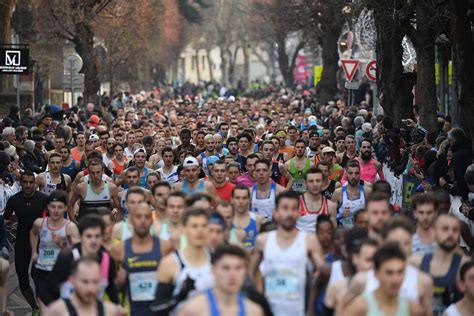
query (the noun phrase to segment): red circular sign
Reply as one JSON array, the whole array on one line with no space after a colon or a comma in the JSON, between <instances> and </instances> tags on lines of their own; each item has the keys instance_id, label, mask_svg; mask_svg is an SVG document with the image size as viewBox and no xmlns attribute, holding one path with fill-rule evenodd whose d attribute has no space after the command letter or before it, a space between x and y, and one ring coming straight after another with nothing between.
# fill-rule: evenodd
<instances>
[{"instance_id":1,"label":"red circular sign","mask_svg":"<svg viewBox=\"0 0 474 316\"><path fill-rule=\"evenodd\" d=\"M372 81L375 81L376 79L376 60L371 60L368 64L367 62L366 70L365 72L368 79Z\"/></svg>"}]
</instances>

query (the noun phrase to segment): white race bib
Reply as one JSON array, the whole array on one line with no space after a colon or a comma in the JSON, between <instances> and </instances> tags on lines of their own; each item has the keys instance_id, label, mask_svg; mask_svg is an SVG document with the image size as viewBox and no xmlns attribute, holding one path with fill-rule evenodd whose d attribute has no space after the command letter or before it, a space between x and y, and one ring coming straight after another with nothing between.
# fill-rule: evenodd
<instances>
[{"instance_id":1,"label":"white race bib","mask_svg":"<svg viewBox=\"0 0 474 316\"><path fill-rule=\"evenodd\" d=\"M129 274L129 280L131 297L132 301L150 301L154 300L156 287L157 286L156 271L148 271L146 272L134 272Z\"/></svg>"},{"instance_id":2,"label":"white race bib","mask_svg":"<svg viewBox=\"0 0 474 316\"><path fill-rule=\"evenodd\" d=\"M270 271L265 277L265 295L272 299L278 299L293 300L298 299L301 294L299 291L299 285L298 274L294 271L286 269L280 270L274 270Z\"/></svg>"}]
</instances>

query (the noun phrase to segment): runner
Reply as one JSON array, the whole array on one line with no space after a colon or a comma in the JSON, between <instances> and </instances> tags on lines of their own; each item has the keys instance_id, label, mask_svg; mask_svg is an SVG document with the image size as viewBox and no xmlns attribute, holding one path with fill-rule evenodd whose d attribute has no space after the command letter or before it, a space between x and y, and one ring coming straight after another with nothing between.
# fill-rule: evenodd
<instances>
[{"instance_id":1,"label":"runner","mask_svg":"<svg viewBox=\"0 0 474 316\"><path fill-rule=\"evenodd\" d=\"M114 153L115 155L108 167L113 173L113 179L117 179L125 168L128 162L128 158L124 155L124 145L118 143L114 145Z\"/></svg>"},{"instance_id":2,"label":"runner","mask_svg":"<svg viewBox=\"0 0 474 316\"><path fill-rule=\"evenodd\" d=\"M168 182L171 186L173 188L178 184L179 180L178 171L177 173L177 168L174 164L174 162L175 158L174 153L171 147L165 147L162 152L163 162L164 160L164 166L158 169L157 171L160 175L162 180Z\"/></svg>"},{"instance_id":3,"label":"runner","mask_svg":"<svg viewBox=\"0 0 474 316\"><path fill-rule=\"evenodd\" d=\"M218 200L218 195L216 190L213 184L204 180L205 179L199 179L200 167L199 163L196 158L192 157L187 157L183 163L183 171L185 174L185 180L177 184L174 189L176 191L180 191L184 192L188 196L194 193L205 193L212 197L214 200Z\"/></svg>"},{"instance_id":4,"label":"runner","mask_svg":"<svg viewBox=\"0 0 474 316\"><path fill-rule=\"evenodd\" d=\"M464 263L460 270L460 290L464 293L464 297L456 303L449 306L448 307L443 315L448 316L467 316L471 314L474 309L474 264L473 260L468 262Z\"/></svg>"},{"instance_id":5,"label":"runner","mask_svg":"<svg viewBox=\"0 0 474 316\"><path fill-rule=\"evenodd\" d=\"M68 208L68 214L70 219L74 222L86 214L95 213L97 208L100 207L115 208L117 211L117 219L121 220L122 216L118 194L118 189L114 184L102 178L104 170L102 161L95 159L88 164L88 179L84 179L85 182L78 184L72 195ZM73 210L73 207L77 201L80 201L80 209L77 218Z\"/></svg>"},{"instance_id":6,"label":"runner","mask_svg":"<svg viewBox=\"0 0 474 316\"><path fill-rule=\"evenodd\" d=\"M161 177L159 173L155 171L153 171L147 174L146 181L147 187L151 189L152 188L154 184L158 183L161 179Z\"/></svg>"},{"instance_id":7,"label":"runner","mask_svg":"<svg viewBox=\"0 0 474 316\"><path fill-rule=\"evenodd\" d=\"M232 197L231 202L234 208L234 215L232 223L232 228L234 228L236 236L242 243L245 248L251 251L255 245L255 241L262 225L263 217L249 211L251 194L249 189L246 186L236 185L232 191Z\"/></svg>"},{"instance_id":8,"label":"runner","mask_svg":"<svg viewBox=\"0 0 474 316\"><path fill-rule=\"evenodd\" d=\"M323 172L313 165L307 172L304 179L305 181L306 192L301 195L299 204L300 206L300 216L296 224L297 230L308 232L316 232L316 224L318 216L323 215L329 216L334 225L337 226L336 217L337 213L336 204L326 199L326 197L322 195Z\"/></svg>"},{"instance_id":9,"label":"runner","mask_svg":"<svg viewBox=\"0 0 474 316\"><path fill-rule=\"evenodd\" d=\"M136 140L135 135L133 131L129 131L126 135L126 141L127 145L124 150L124 154L126 158L130 160L133 159L133 146L136 142Z\"/></svg>"},{"instance_id":10,"label":"runner","mask_svg":"<svg viewBox=\"0 0 474 316\"><path fill-rule=\"evenodd\" d=\"M341 156L339 156L340 162L341 160L340 165L344 168L346 168L348 162L355 159L359 156L356 150L355 137L352 135L346 135L345 138L344 142L345 150L344 154Z\"/></svg>"},{"instance_id":11,"label":"runner","mask_svg":"<svg viewBox=\"0 0 474 316\"><path fill-rule=\"evenodd\" d=\"M66 299L59 299L48 306L44 314L52 316L75 315L124 316L128 313L120 306L108 302L104 303L97 298L100 292L101 272L101 267L94 259L88 258L82 258L73 263L70 280L74 291L72 295Z\"/></svg>"},{"instance_id":12,"label":"runner","mask_svg":"<svg viewBox=\"0 0 474 316\"><path fill-rule=\"evenodd\" d=\"M354 261L356 253L362 254L360 251L363 244L373 244L373 241L368 241L368 234L366 230L356 228L352 228L345 233L341 235L341 241L339 241L336 234L333 242L337 260L329 262L326 256L325 264L320 267L319 271L319 275L314 286L314 290L311 294L310 299L310 308L314 308L321 313L322 311L327 312L327 315L333 315L343 289L347 286L348 281L353 277L356 272L357 267ZM367 247L364 257L365 258L363 262L366 266L374 252L371 247ZM338 247L342 248L339 255L336 252ZM327 308L323 308L325 304ZM339 243L342 245L337 245Z\"/></svg>"},{"instance_id":13,"label":"runner","mask_svg":"<svg viewBox=\"0 0 474 316\"><path fill-rule=\"evenodd\" d=\"M306 173L310 168L312 164L311 160L305 156L306 146L306 141L303 139L297 139L295 143L295 157L290 159L284 164L283 173L289 181L287 187L291 188L295 191L303 194L306 190L304 183L304 177Z\"/></svg>"},{"instance_id":14,"label":"runner","mask_svg":"<svg viewBox=\"0 0 474 316\"><path fill-rule=\"evenodd\" d=\"M340 188L336 189L332 197L332 201L338 204L338 210L337 219L343 226L349 228L353 226L353 219L354 213L360 209L364 208L366 196L372 191L367 185L360 184L360 165L356 160L352 160L347 163L345 174L347 178L347 183Z\"/></svg>"},{"instance_id":15,"label":"runner","mask_svg":"<svg viewBox=\"0 0 474 316\"><path fill-rule=\"evenodd\" d=\"M203 292L214 285L214 278L211 272L211 266L210 255L206 249L208 229L208 216L205 210L199 209L188 209L183 215L182 221L183 227L183 232L188 241L187 247L170 254L162 259L157 271L158 275L158 283L156 297L156 301L152 304L151 309L156 313L161 315L174 309L179 303L183 302L186 298L195 296Z\"/></svg>"},{"instance_id":16,"label":"runner","mask_svg":"<svg viewBox=\"0 0 474 316\"><path fill-rule=\"evenodd\" d=\"M165 241L151 235L150 230L153 224L152 211L147 202L140 202L134 209L130 217L130 222L133 228L133 236L114 246L112 250L112 256L116 262L121 263L123 268L127 273L127 294L130 301L130 315L150 315L149 305L153 302L157 284L156 279L156 271L161 258L171 252L171 245Z\"/></svg>"},{"instance_id":17,"label":"runner","mask_svg":"<svg viewBox=\"0 0 474 316\"><path fill-rule=\"evenodd\" d=\"M287 134L284 130L280 130L275 133L275 135L279 141L279 153L282 154L286 154L288 158L286 159L288 159L292 158L295 154L295 148L287 144L286 143L287 138Z\"/></svg>"},{"instance_id":18,"label":"runner","mask_svg":"<svg viewBox=\"0 0 474 316\"><path fill-rule=\"evenodd\" d=\"M226 142L227 150L228 148L229 154L226 156L232 158L233 161L237 161L238 157L239 150L238 143L237 139L234 137L229 137Z\"/></svg>"},{"instance_id":19,"label":"runner","mask_svg":"<svg viewBox=\"0 0 474 316\"><path fill-rule=\"evenodd\" d=\"M375 275L379 281L380 285L374 292L367 292L357 298L343 310L343 314L352 315L392 315L396 316L409 315L416 315L419 311L419 306L404 298L399 294L406 268L406 257L396 244L388 244L383 246L375 253L374 257Z\"/></svg>"},{"instance_id":20,"label":"runner","mask_svg":"<svg viewBox=\"0 0 474 316\"><path fill-rule=\"evenodd\" d=\"M237 136L239 152L238 153L236 161L240 163L241 169L241 171L246 172L248 172L247 168L246 170L247 164L247 160L250 155L253 154L253 150L252 137L250 134L246 133L242 133Z\"/></svg>"},{"instance_id":21,"label":"runner","mask_svg":"<svg viewBox=\"0 0 474 316\"><path fill-rule=\"evenodd\" d=\"M335 141L336 150L335 151L335 160L339 165L341 164L341 160L340 157L342 157L345 153L346 152L345 145L345 136L343 135L339 136L336 136Z\"/></svg>"},{"instance_id":22,"label":"runner","mask_svg":"<svg viewBox=\"0 0 474 316\"><path fill-rule=\"evenodd\" d=\"M259 159L258 155L254 154L250 154L247 158L245 164L245 168L246 172L245 174L238 177L236 181L236 184L243 185L249 187L249 188L255 185L257 182L255 174L255 164L258 159Z\"/></svg>"},{"instance_id":23,"label":"runner","mask_svg":"<svg viewBox=\"0 0 474 316\"><path fill-rule=\"evenodd\" d=\"M383 228L384 224L390 217L392 215L389 201L386 195L379 193L372 193L366 200L365 208L367 213L368 223L367 221L368 227L369 238L376 240L380 246L383 242L382 235L381 235Z\"/></svg>"},{"instance_id":24,"label":"runner","mask_svg":"<svg viewBox=\"0 0 474 316\"><path fill-rule=\"evenodd\" d=\"M419 305L423 315L431 315L433 281L429 275L419 270L408 262L400 291L400 295L405 298ZM382 231L383 242L387 244L392 243L397 243L405 256L410 256L413 231L413 226L406 218L400 217L392 217L386 221ZM353 297L364 292L372 292L379 287L379 280L375 277L373 268L364 273L359 273L354 276L349 287L342 296L345 296L343 305Z\"/></svg>"},{"instance_id":25,"label":"runner","mask_svg":"<svg viewBox=\"0 0 474 316\"><path fill-rule=\"evenodd\" d=\"M226 224L222 216L219 213L215 212L209 215L208 228L208 237L207 246L213 254L217 248L222 245L226 244L227 240L226 239Z\"/></svg>"},{"instance_id":26,"label":"runner","mask_svg":"<svg viewBox=\"0 0 474 316\"><path fill-rule=\"evenodd\" d=\"M224 160L217 160L212 166L212 181L221 201L230 201L233 188L236 186L227 180L226 173L226 165Z\"/></svg>"},{"instance_id":27,"label":"runner","mask_svg":"<svg viewBox=\"0 0 474 316\"><path fill-rule=\"evenodd\" d=\"M137 148L133 153L133 159L134 165L139 171L139 186L146 189L149 189L147 183L146 184L146 179L149 173L153 170L147 167L146 166L146 158L147 154L145 149L143 148ZM121 176L119 179L114 182L118 185L121 185L124 180ZM122 170L122 175L124 175L124 173Z\"/></svg>"},{"instance_id":28,"label":"runner","mask_svg":"<svg viewBox=\"0 0 474 316\"><path fill-rule=\"evenodd\" d=\"M5 208L4 217L8 222L14 214L17 218L18 224L15 243L15 270L18 277L19 286L22 294L32 309L32 315L38 315L39 311L38 307L36 303L33 291L30 286L29 275L29 268L31 257L31 246L29 238L29 233L36 219L42 217L48 201L48 196L36 190L35 177L31 171L27 170L21 174L20 181L22 190L9 198Z\"/></svg>"},{"instance_id":29,"label":"runner","mask_svg":"<svg viewBox=\"0 0 474 316\"><path fill-rule=\"evenodd\" d=\"M359 243L357 246L351 247L347 250L350 257L349 261L353 267L353 269L350 274L337 281L333 281L330 286L329 285L323 299L323 306L320 307L320 312L324 311L324 315L333 315L343 299L345 294L349 291L348 287L353 281L354 274L359 275L357 274L366 272L373 268L373 258L374 254L377 250L377 243L373 240L365 238L358 241Z\"/></svg>"},{"instance_id":30,"label":"runner","mask_svg":"<svg viewBox=\"0 0 474 316\"><path fill-rule=\"evenodd\" d=\"M30 232L30 241L32 252L31 260L34 267L32 270L32 276L34 281L37 297L39 297L39 293L44 292L47 285L47 279L61 250L71 246L80 241L77 226L64 218L67 206L67 194L61 190L55 190L49 195L47 207L48 216L36 219ZM45 307L40 300L41 311Z\"/></svg>"},{"instance_id":31,"label":"runner","mask_svg":"<svg viewBox=\"0 0 474 316\"><path fill-rule=\"evenodd\" d=\"M76 147L72 148L71 153L73 159L77 161L82 161L85 152L85 148L86 138L84 132L78 131L76 135L74 140L76 145Z\"/></svg>"},{"instance_id":32,"label":"runner","mask_svg":"<svg viewBox=\"0 0 474 316\"><path fill-rule=\"evenodd\" d=\"M209 176L209 172L207 163L207 159L212 156L216 156L214 137L213 135L209 134L207 135L206 135L204 139L205 147L205 151L200 153L197 158L206 176Z\"/></svg>"},{"instance_id":33,"label":"runner","mask_svg":"<svg viewBox=\"0 0 474 316\"><path fill-rule=\"evenodd\" d=\"M113 215L110 209L104 208L98 208L98 213L104 223L104 229L103 240L102 244L105 249L110 252L114 239L112 238L112 234L114 226L114 222Z\"/></svg>"},{"instance_id":34,"label":"runner","mask_svg":"<svg viewBox=\"0 0 474 316\"><path fill-rule=\"evenodd\" d=\"M413 236L412 247L412 254L424 254L433 252L436 244L435 239L434 222L437 216L438 202L434 195L430 193L415 194L412 199L412 205L414 218L416 221L416 230Z\"/></svg>"},{"instance_id":35,"label":"runner","mask_svg":"<svg viewBox=\"0 0 474 316\"><path fill-rule=\"evenodd\" d=\"M181 144L177 147L175 153L175 157L179 157L181 153L186 152L193 152L193 154L195 150L195 146L190 143L191 139L191 132L189 129L183 128L185 129L182 129L179 135L180 141L181 139Z\"/></svg>"},{"instance_id":36,"label":"runner","mask_svg":"<svg viewBox=\"0 0 474 316\"><path fill-rule=\"evenodd\" d=\"M414 255L410 260L413 264L432 276L434 285L433 292L433 315L437 316L443 314L449 304L442 298L447 297L454 301L458 301L461 295L457 287L456 283L459 279L459 272L460 268L465 262L469 261L469 257L457 253L456 250L460 234L460 224L458 219L452 215L448 214L440 214L434 224L436 245L432 253Z\"/></svg>"},{"instance_id":37,"label":"runner","mask_svg":"<svg viewBox=\"0 0 474 316\"><path fill-rule=\"evenodd\" d=\"M71 154L71 150L70 147L66 146L62 148L61 149L60 153L61 157L61 163L62 161L60 172L69 176L72 181L73 181L77 174L81 169L81 165L80 161L74 160Z\"/></svg>"},{"instance_id":38,"label":"runner","mask_svg":"<svg viewBox=\"0 0 474 316\"><path fill-rule=\"evenodd\" d=\"M375 183L376 179L376 176L378 176L380 180L384 180L384 176L382 171L382 167L381 163L376 160L377 159L372 158L372 143L369 139L365 139L361 141L360 150L360 155L357 159L360 163L360 179L364 181L364 182Z\"/></svg>"},{"instance_id":39,"label":"runner","mask_svg":"<svg viewBox=\"0 0 474 316\"><path fill-rule=\"evenodd\" d=\"M258 159L255 163L255 168L254 172L257 182L251 189L252 194L250 207L250 211L265 218L272 218L276 206L275 199L276 201L276 196L286 189L272 181L271 182L270 174L271 176L270 161L263 159Z\"/></svg>"},{"instance_id":40,"label":"runner","mask_svg":"<svg viewBox=\"0 0 474 316\"><path fill-rule=\"evenodd\" d=\"M133 211L133 210L139 203L146 202L148 197L146 192L142 187L134 186L127 190L125 197L124 205L129 212L127 218L123 218L122 220L115 223L112 232L112 236L114 241L123 241L132 237L133 233L133 228L128 218ZM156 222L154 222L152 231L159 232L159 224Z\"/></svg>"},{"instance_id":41,"label":"runner","mask_svg":"<svg viewBox=\"0 0 474 316\"><path fill-rule=\"evenodd\" d=\"M116 266L115 261L111 259L109 254L102 245L103 234L105 227L103 222L100 216L96 214L90 214L85 216L79 221L78 226L80 237L80 243L75 244L72 249L63 249L58 256L52 270L47 279L47 283L44 287L44 291L39 293L39 297L44 304L48 305L58 298L66 299L71 297L74 292L74 287L70 279L72 272L71 268L73 263L82 258L91 258L100 264L100 281L96 281L100 284L100 291L94 292L94 296L101 301L106 293L108 297L113 303L118 303L118 298L117 289L115 284L116 272Z\"/></svg>"},{"instance_id":42,"label":"runner","mask_svg":"<svg viewBox=\"0 0 474 316\"><path fill-rule=\"evenodd\" d=\"M110 166L115 158L115 149L116 141L114 138L110 137L108 131L106 135L105 133L104 136L101 136L101 142L103 137L108 137L104 140L105 147L105 151L103 154L103 162L106 166Z\"/></svg>"},{"instance_id":43,"label":"runner","mask_svg":"<svg viewBox=\"0 0 474 316\"><path fill-rule=\"evenodd\" d=\"M321 194L329 200L331 200L333 194L336 189L341 187L341 183L329 179L330 170L330 166L328 162L327 162L323 160L318 163L317 168L323 172L323 182L322 186L323 188Z\"/></svg>"},{"instance_id":44,"label":"runner","mask_svg":"<svg viewBox=\"0 0 474 316\"><path fill-rule=\"evenodd\" d=\"M304 315L305 307L306 264L311 261L318 267L324 263L321 247L314 234L308 234L296 231L296 224L299 214L299 197L296 192L286 191L278 195L276 199L276 207L274 218L277 224L277 230L266 233L258 234L255 247L252 253L250 268L250 274L256 283L258 289L263 292L269 301L274 315ZM262 276L265 284L263 288L262 280L257 277L260 263L264 264Z\"/></svg>"},{"instance_id":45,"label":"runner","mask_svg":"<svg viewBox=\"0 0 474 316\"><path fill-rule=\"evenodd\" d=\"M48 170L40 174L36 177L36 183L38 190L47 195L50 195L51 192L57 189L69 192L70 187L71 183L71 179L69 175L61 173L62 159L60 153L53 153L49 156L48 163Z\"/></svg>"},{"instance_id":46,"label":"runner","mask_svg":"<svg viewBox=\"0 0 474 316\"><path fill-rule=\"evenodd\" d=\"M190 300L179 310L178 315L184 316L205 315L217 316L222 315L238 315L242 316L249 315L264 315L261 307L251 301L240 293L246 277L248 259L246 252L237 246L229 245L225 245L217 248L212 257L212 270L215 281L214 287Z\"/></svg>"},{"instance_id":47,"label":"runner","mask_svg":"<svg viewBox=\"0 0 474 316\"><path fill-rule=\"evenodd\" d=\"M217 156L222 159L223 158L224 158L229 154L229 150L227 148L223 147L223 137L218 133L217 133L213 135L214 139L216 155Z\"/></svg>"},{"instance_id":48,"label":"runner","mask_svg":"<svg viewBox=\"0 0 474 316\"><path fill-rule=\"evenodd\" d=\"M318 165L323 161L327 162L329 166L329 173L328 178L329 180L333 180L337 182L339 182L341 179L343 171L342 167L335 161L335 156L336 154L333 148L329 146L327 146L322 150L322 154L323 160L318 163Z\"/></svg>"},{"instance_id":49,"label":"runner","mask_svg":"<svg viewBox=\"0 0 474 316\"><path fill-rule=\"evenodd\" d=\"M279 184L283 186L286 185L286 179L282 174L280 170L280 166L281 162L278 161L273 159L274 154L275 150L275 147L272 141L267 140L263 142L261 146L262 154L263 159L264 159L271 162L271 177L274 182Z\"/></svg>"},{"instance_id":50,"label":"runner","mask_svg":"<svg viewBox=\"0 0 474 316\"><path fill-rule=\"evenodd\" d=\"M151 192L153 199L152 204L154 208L154 218L159 224L163 224L167 220L166 209L166 202L168 197L171 192L171 187L169 183L164 181L159 181L151 187Z\"/></svg>"},{"instance_id":51,"label":"runner","mask_svg":"<svg viewBox=\"0 0 474 316\"><path fill-rule=\"evenodd\" d=\"M127 168L124 172L124 177L125 181L124 185L128 188L131 188L139 185L139 169L134 166L131 167ZM128 209L126 205L126 198L128 190L129 189L125 189L119 192L118 193L118 197L120 201L120 205L122 212L122 219L127 219L129 214L128 213Z\"/></svg>"},{"instance_id":52,"label":"runner","mask_svg":"<svg viewBox=\"0 0 474 316\"><path fill-rule=\"evenodd\" d=\"M237 180L241 175L240 169L240 165L236 162L235 161L227 163L226 171L227 173L227 177L230 183L231 183L236 185Z\"/></svg>"},{"instance_id":53,"label":"runner","mask_svg":"<svg viewBox=\"0 0 474 316\"><path fill-rule=\"evenodd\" d=\"M186 206L185 202L186 196L183 192L175 191L169 194L166 200L165 206L166 208L166 220L161 226L160 231L158 236L162 240L170 240L175 249L183 249L186 247L187 243L186 237L182 234L183 226L181 221Z\"/></svg>"}]
</instances>

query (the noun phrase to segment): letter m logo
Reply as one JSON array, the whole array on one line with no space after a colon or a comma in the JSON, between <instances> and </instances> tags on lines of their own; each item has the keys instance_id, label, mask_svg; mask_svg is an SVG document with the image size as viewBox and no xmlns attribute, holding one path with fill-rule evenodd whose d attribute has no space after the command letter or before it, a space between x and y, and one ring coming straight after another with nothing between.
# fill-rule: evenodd
<instances>
[{"instance_id":1,"label":"letter m logo","mask_svg":"<svg viewBox=\"0 0 474 316\"><path fill-rule=\"evenodd\" d=\"M20 66L20 58L21 56L20 51L7 50L5 56L5 65L8 66Z\"/></svg>"}]
</instances>

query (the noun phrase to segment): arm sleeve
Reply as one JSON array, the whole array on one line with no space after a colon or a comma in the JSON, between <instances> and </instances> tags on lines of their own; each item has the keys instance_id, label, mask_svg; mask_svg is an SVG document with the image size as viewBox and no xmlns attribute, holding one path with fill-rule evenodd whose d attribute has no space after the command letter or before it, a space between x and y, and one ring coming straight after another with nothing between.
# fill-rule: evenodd
<instances>
[{"instance_id":1,"label":"arm sleeve","mask_svg":"<svg viewBox=\"0 0 474 316\"><path fill-rule=\"evenodd\" d=\"M46 291L39 293L39 297L44 304L48 305L60 297L60 288L62 283L66 281L70 274L73 257L70 249L66 250L61 252L58 256L55 264L52 270L47 279L48 286L45 287Z\"/></svg>"},{"instance_id":2,"label":"arm sleeve","mask_svg":"<svg viewBox=\"0 0 474 316\"><path fill-rule=\"evenodd\" d=\"M118 290L115 283L116 271L116 266L115 262L111 257L110 261L109 274L108 281L108 285L106 289L106 292L109 298L113 303L118 304L119 302L118 294Z\"/></svg>"},{"instance_id":3,"label":"arm sleeve","mask_svg":"<svg viewBox=\"0 0 474 316\"><path fill-rule=\"evenodd\" d=\"M5 207L4 216L5 219L9 220L12 215L14 210L13 209L13 203L11 199L12 198L9 198Z\"/></svg>"}]
</instances>

